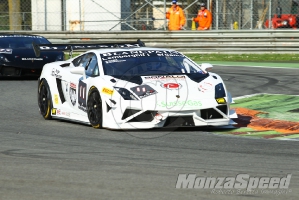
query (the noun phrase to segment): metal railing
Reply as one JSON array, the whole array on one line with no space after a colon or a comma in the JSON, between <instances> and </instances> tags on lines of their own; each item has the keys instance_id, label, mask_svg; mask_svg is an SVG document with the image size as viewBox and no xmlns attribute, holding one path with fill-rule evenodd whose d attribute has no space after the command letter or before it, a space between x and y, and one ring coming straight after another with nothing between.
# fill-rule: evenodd
<instances>
[{"instance_id":1,"label":"metal railing","mask_svg":"<svg viewBox=\"0 0 299 200\"><path fill-rule=\"evenodd\" d=\"M14 31L21 30L44 31L99 31L154 30L167 30L167 26L166 13L172 4L170 0L66 0L0 0L0 30L9 30ZM211 30L217 30L242 29L242 30L265 29L277 28L275 24L277 21L276 15L284 14L297 16L299 12L299 0L178 0L178 4L184 11L187 21L184 27L185 30L192 30L192 18L197 16L200 8L200 3L205 3L207 8L212 14L212 21ZM290 19L284 17L283 21L289 21ZM272 19L267 23L268 19Z\"/></svg>"},{"instance_id":2,"label":"metal railing","mask_svg":"<svg viewBox=\"0 0 299 200\"><path fill-rule=\"evenodd\" d=\"M269 53L296 53L299 49L299 30L217 30L203 32L195 31L143 31L106 31L100 32L88 31L84 32L80 31L70 32L42 31L22 31L8 32L6 33L29 34L35 34L44 36L53 43L105 43L129 41L135 41L140 38L147 46L155 47L170 48L186 53Z\"/></svg>"}]
</instances>

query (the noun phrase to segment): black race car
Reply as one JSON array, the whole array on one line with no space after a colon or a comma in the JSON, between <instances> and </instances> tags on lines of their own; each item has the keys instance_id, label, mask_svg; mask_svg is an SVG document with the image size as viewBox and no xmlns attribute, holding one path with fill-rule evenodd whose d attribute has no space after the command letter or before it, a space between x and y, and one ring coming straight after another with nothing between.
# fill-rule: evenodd
<instances>
[{"instance_id":1,"label":"black race car","mask_svg":"<svg viewBox=\"0 0 299 200\"><path fill-rule=\"evenodd\" d=\"M41 36L35 35L8 34L0 34L0 76L18 76L30 74L31 75L40 75L42 69L45 64L51 62L64 60L64 53L61 51L41 52L38 58L35 53L33 48L33 44L52 44L47 39Z\"/></svg>"}]
</instances>

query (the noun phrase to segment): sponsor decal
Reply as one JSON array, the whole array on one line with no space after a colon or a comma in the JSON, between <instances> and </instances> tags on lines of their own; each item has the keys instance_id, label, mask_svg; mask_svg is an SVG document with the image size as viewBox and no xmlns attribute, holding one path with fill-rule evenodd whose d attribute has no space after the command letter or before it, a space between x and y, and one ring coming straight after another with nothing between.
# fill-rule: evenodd
<instances>
[{"instance_id":1,"label":"sponsor decal","mask_svg":"<svg viewBox=\"0 0 299 200\"><path fill-rule=\"evenodd\" d=\"M87 86L85 82L84 84L84 82L80 80L79 82L78 91L78 108L83 111L86 112L87 112L86 101L86 92Z\"/></svg>"},{"instance_id":2,"label":"sponsor decal","mask_svg":"<svg viewBox=\"0 0 299 200\"><path fill-rule=\"evenodd\" d=\"M65 116L70 117L70 112L67 112L63 111L62 110L61 115Z\"/></svg>"},{"instance_id":3,"label":"sponsor decal","mask_svg":"<svg viewBox=\"0 0 299 200\"><path fill-rule=\"evenodd\" d=\"M132 87L131 89L138 97L142 99L143 98L147 97L151 95L157 94L158 92L154 90L154 89L147 85L139 85L141 86Z\"/></svg>"},{"instance_id":4,"label":"sponsor decal","mask_svg":"<svg viewBox=\"0 0 299 200\"><path fill-rule=\"evenodd\" d=\"M159 56L178 57L186 57L180 53L176 51L164 51L150 50L146 50L144 51L131 51L113 52L105 53L101 54L102 60L105 61L110 60L114 60L113 62L118 59L132 58L137 57L144 57Z\"/></svg>"},{"instance_id":5,"label":"sponsor decal","mask_svg":"<svg viewBox=\"0 0 299 200\"><path fill-rule=\"evenodd\" d=\"M185 107L183 106L190 107L201 107L202 105L201 101L197 100L198 101L190 100L182 101L176 100L178 101L169 101L171 102L161 101L156 104L161 107L171 108L174 107Z\"/></svg>"},{"instance_id":6,"label":"sponsor decal","mask_svg":"<svg viewBox=\"0 0 299 200\"><path fill-rule=\"evenodd\" d=\"M77 99L76 88L76 84L75 84L71 82L70 85L69 94L72 105L75 106Z\"/></svg>"},{"instance_id":7,"label":"sponsor decal","mask_svg":"<svg viewBox=\"0 0 299 200\"><path fill-rule=\"evenodd\" d=\"M56 115L57 109L56 108L52 108L52 115Z\"/></svg>"},{"instance_id":8,"label":"sponsor decal","mask_svg":"<svg viewBox=\"0 0 299 200\"><path fill-rule=\"evenodd\" d=\"M181 84L177 83L163 83L162 82L161 87L172 90L173 89L179 89L183 86Z\"/></svg>"},{"instance_id":9,"label":"sponsor decal","mask_svg":"<svg viewBox=\"0 0 299 200\"><path fill-rule=\"evenodd\" d=\"M54 109L52 109L52 115L56 115L65 116L70 117L70 112L66 112L61 110L62 109L56 109L56 107L54 112ZM55 114L53 113L55 112Z\"/></svg>"},{"instance_id":10,"label":"sponsor decal","mask_svg":"<svg viewBox=\"0 0 299 200\"><path fill-rule=\"evenodd\" d=\"M108 60L104 62L108 64L110 63L121 62L125 62L127 60L119 60L113 59L115 60Z\"/></svg>"},{"instance_id":11,"label":"sponsor decal","mask_svg":"<svg viewBox=\"0 0 299 200\"><path fill-rule=\"evenodd\" d=\"M62 77L59 73L61 72L57 69L53 68L52 71L51 75L59 79L63 78Z\"/></svg>"},{"instance_id":12,"label":"sponsor decal","mask_svg":"<svg viewBox=\"0 0 299 200\"><path fill-rule=\"evenodd\" d=\"M175 188L179 189L183 188L194 189L211 189L211 194L271 194L278 195L282 194L286 194L292 192L292 191L289 187L292 175L293 174L288 174L282 177L272 177L262 176L264 177L251 176L248 174L238 174L237 176L225 177L204 177L196 176L196 174L179 174L177 180Z\"/></svg>"},{"instance_id":13,"label":"sponsor decal","mask_svg":"<svg viewBox=\"0 0 299 200\"><path fill-rule=\"evenodd\" d=\"M212 83L204 82L202 83L200 83L199 86L199 91L203 92L204 93L206 91L211 90L209 89L213 88L213 84Z\"/></svg>"},{"instance_id":14,"label":"sponsor decal","mask_svg":"<svg viewBox=\"0 0 299 200\"><path fill-rule=\"evenodd\" d=\"M54 102L56 105L59 104L59 98L58 94L54 94Z\"/></svg>"},{"instance_id":15,"label":"sponsor decal","mask_svg":"<svg viewBox=\"0 0 299 200\"><path fill-rule=\"evenodd\" d=\"M22 60L33 60L31 61L38 60L43 60L43 58L22 58Z\"/></svg>"},{"instance_id":16,"label":"sponsor decal","mask_svg":"<svg viewBox=\"0 0 299 200\"><path fill-rule=\"evenodd\" d=\"M0 53L11 54L12 54L12 49L0 49Z\"/></svg>"},{"instance_id":17,"label":"sponsor decal","mask_svg":"<svg viewBox=\"0 0 299 200\"><path fill-rule=\"evenodd\" d=\"M44 38L42 36L38 36L26 35L19 35L15 34L17 35L0 35L0 38Z\"/></svg>"},{"instance_id":18,"label":"sponsor decal","mask_svg":"<svg viewBox=\"0 0 299 200\"><path fill-rule=\"evenodd\" d=\"M71 45L72 49L90 49L107 48L114 48L115 44L108 45L104 45L104 44L102 45ZM53 43L51 46L47 46L47 44L43 45L45 46L40 46L40 49L45 50L55 50L62 49L67 50L69 47L69 45L59 46L53 46ZM138 44L120 44L119 47L140 47L140 45Z\"/></svg>"},{"instance_id":19,"label":"sponsor decal","mask_svg":"<svg viewBox=\"0 0 299 200\"><path fill-rule=\"evenodd\" d=\"M115 90L109 89L104 87L102 90L102 92L108 95L113 95L114 91Z\"/></svg>"},{"instance_id":20,"label":"sponsor decal","mask_svg":"<svg viewBox=\"0 0 299 200\"><path fill-rule=\"evenodd\" d=\"M185 76L183 75L162 75L160 76L151 76L143 77L147 80L159 80L174 79L185 79Z\"/></svg>"}]
</instances>

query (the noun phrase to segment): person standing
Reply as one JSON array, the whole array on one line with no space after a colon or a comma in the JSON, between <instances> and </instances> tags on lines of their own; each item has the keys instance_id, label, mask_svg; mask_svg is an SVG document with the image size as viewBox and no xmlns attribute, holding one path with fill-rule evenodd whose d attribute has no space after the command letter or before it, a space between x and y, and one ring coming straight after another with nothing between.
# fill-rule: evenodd
<instances>
[{"instance_id":1,"label":"person standing","mask_svg":"<svg viewBox=\"0 0 299 200\"><path fill-rule=\"evenodd\" d=\"M172 0L172 5L168 10L166 14L166 19L168 19L168 30L173 31L178 30L182 30L184 25L185 25L186 21L185 14L183 10L180 6L177 5L177 0Z\"/></svg>"},{"instance_id":2,"label":"person standing","mask_svg":"<svg viewBox=\"0 0 299 200\"><path fill-rule=\"evenodd\" d=\"M209 30L210 27L212 22L212 15L208 9L207 10L206 5L205 3L201 3L200 6L200 11L199 9L198 14L196 18L192 18L193 21L198 22L198 24L199 24L197 29L200 30Z\"/></svg>"}]
</instances>

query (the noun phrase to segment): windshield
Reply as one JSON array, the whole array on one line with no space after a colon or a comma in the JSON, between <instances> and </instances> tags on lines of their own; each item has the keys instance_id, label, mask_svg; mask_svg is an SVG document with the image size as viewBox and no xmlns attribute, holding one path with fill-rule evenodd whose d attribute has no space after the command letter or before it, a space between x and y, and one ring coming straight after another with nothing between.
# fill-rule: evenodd
<instances>
[{"instance_id":1,"label":"windshield","mask_svg":"<svg viewBox=\"0 0 299 200\"><path fill-rule=\"evenodd\" d=\"M184 74L192 74L197 73L204 74L204 73L197 64L192 61L180 53L176 51L165 51L147 50L142 51L129 51L113 52L100 54L102 61L105 75L118 76L134 76L157 75Z\"/></svg>"},{"instance_id":2,"label":"windshield","mask_svg":"<svg viewBox=\"0 0 299 200\"><path fill-rule=\"evenodd\" d=\"M40 36L21 36L23 37L11 35L3 36L2 34L0 37L0 48L28 48L32 49L32 43L33 41L38 44L50 44L50 42L46 39Z\"/></svg>"}]
</instances>

